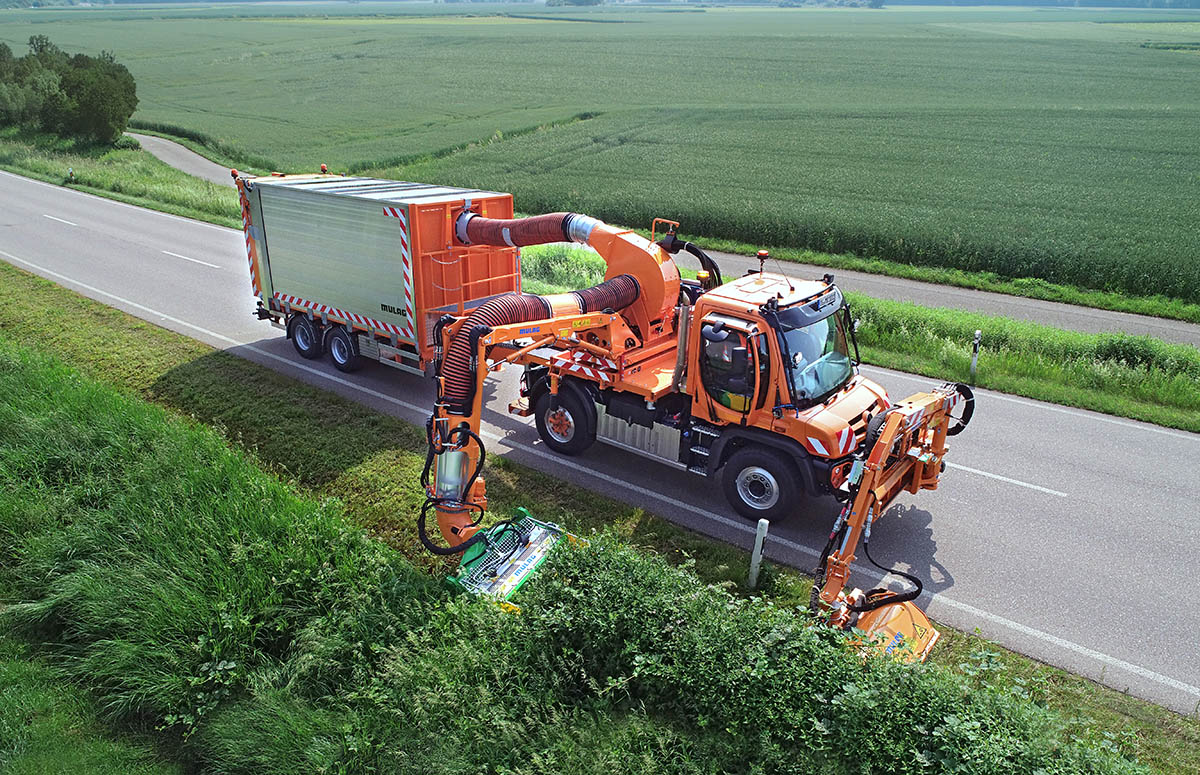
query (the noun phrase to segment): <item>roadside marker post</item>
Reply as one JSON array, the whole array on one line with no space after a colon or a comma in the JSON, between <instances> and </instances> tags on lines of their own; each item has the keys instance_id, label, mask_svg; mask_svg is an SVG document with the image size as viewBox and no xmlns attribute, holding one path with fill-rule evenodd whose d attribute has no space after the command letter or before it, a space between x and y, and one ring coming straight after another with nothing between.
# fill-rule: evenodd
<instances>
[{"instance_id":1,"label":"roadside marker post","mask_svg":"<svg viewBox=\"0 0 1200 775\"><path fill-rule=\"evenodd\" d=\"M972 384L974 384L977 370L977 364L982 334L981 330L976 330L974 337L973 348L973 352L970 369Z\"/></svg>"},{"instance_id":2,"label":"roadside marker post","mask_svg":"<svg viewBox=\"0 0 1200 775\"><path fill-rule=\"evenodd\" d=\"M761 562L764 541L767 535L769 524L767 519L763 518L758 521L754 544L749 569L748 586L751 590L756 589Z\"/></svg>"}]
</instances>

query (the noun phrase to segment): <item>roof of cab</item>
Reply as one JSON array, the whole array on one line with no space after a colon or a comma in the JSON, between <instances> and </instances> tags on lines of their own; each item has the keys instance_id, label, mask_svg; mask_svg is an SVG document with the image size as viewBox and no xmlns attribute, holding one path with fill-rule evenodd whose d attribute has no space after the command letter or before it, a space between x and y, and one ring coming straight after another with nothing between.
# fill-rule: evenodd
<instances>
[{"instance_id":1,"label":"roof of cab","mask_svg":"<svg viewBox=\"0 0 1200 775\"><path fill-rule=\"evenodd\" d=\"M753 272L724 284L708 293L734 302L747 304L758 307L767 303L769 299L778 298L778 306L782 307L816 297L831 287L822 281L798 280L777 274Z\"/></svg>"}]
</instances>

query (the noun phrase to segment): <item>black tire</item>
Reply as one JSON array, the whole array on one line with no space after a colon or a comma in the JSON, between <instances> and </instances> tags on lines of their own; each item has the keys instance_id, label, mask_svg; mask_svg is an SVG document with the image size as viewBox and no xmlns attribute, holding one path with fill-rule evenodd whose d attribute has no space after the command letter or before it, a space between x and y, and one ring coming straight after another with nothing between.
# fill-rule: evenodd
<instances>
[{"instance_id":1,"label":"black tire","mask_svg":"<svg viewBox=\"0 0 1200 775\"><path fill-rule=\"evenodd\" d=\"M763 518L774 521L794 513L799 508L799 499L803 490L799 473L793 460L778 450L756 445L745 447L734 452L722 467L722 485L727 501L741 516L755 520Z\"/></svg>"},{"instance_id":2,"label":"black tire","mask_svg":"<svg viewBox=\"0 0 1200 775\"><path fill-rule=\"evenodd\" d=\"M894 409L888 409L874 415L869 419L864 440L864 448L868 455L880 437L888 416Z\"/></svg>"},{"instance_id":3,"label":"black tire","mask_svg":"<svg viewBox=\"0 0 1200 775\"><path fill-rule=\"evenodd\" d=\"M535 402L534 411L535 423L539 434L546 445L556 452L567 455L578 455L594 444L596 422L594 405L584 402L574 390L562 385L557 398L557 406L552 410L552 397L547 391L540 394Z\"/></svg>"},{"instance_id":4,"label":"black tire","mask_svg":"<svg viewBox=\"0 0 1200 775\"><path fill-rule=\"evenodd\" d=\"M947 431L947 436L954 436L962 432L972 419L974 410L974 396L973 391L968 385L961 383L955 383L955 388L962 397L956 412L949 413L949 421Z\"/></svg>"},{"instance_id":5,"label":"black tire","mask_svg":"<svg viewBox=\"0 0 1200 775\"><path fill-rule=\"evenodd\" d=\"M342 327L332 327L327 335L325 345L328 350L333 365L340 371L348 373L356 371L361 368L363 361L359 353L358 340L357 335L350 334Z\"/></svg>"},{"instance_id":6,"label":"black tire","mask_svg":"<svg viewBox=\"0 0 1200 775\"><path fill-rule=\"evenodd\" d=\"M305 315L301 313L293 315L288 325L288 335L297 351L303 358L311 360L321 357L323 350L323 340L320 325L311 320Z\"/></svg>"}]
</instances>

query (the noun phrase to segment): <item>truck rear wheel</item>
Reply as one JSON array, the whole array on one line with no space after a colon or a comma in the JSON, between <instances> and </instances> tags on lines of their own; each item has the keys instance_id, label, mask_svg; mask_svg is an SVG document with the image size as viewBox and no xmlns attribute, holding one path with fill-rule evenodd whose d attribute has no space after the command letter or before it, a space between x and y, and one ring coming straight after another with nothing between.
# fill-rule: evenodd
<instances>
[{"instance_id":1,"label":"truck rear wheel","mask_svg":"<svg viewBox=\"0 0 1200 775\"><path fill-rule=\"evenodd\" d=\"M323 342L319 326L303 314L295 314L289 322L288 327L288 333L298 353L305 359L317 359L323 352Z\"/></svg>"},{"instance_id":2,"label":"truck rear wheel","mask_svg":"<svg viewBox=\"0 0 1200 775\"><path fill-rule=\"evenodd\" d=\"M544 392L537 398L534 408L535 423L540 436L547 446L557 452L568 455L578 455L591 446L595 439L595 423L592 407L586 405L573 390L563 388L557 396L557 405L552 409L552 397L548 392Z\"/></svg>"},{"instance_id":3,"label":"truck rear wheel","mask_svg":"<svg viewBox=\"0 0 1200 775\"><path fill-rule=\"evenodd\" d=\"M759 446L748 446L736 451L722 467L722 486L728 502L743 517L756 520L763 518L775 521L795 511L801 490L798 473L793 462L779 451Z\"/></svg>"},{"instance_id":4,"label":"truck rear wheel","mask_svg":"<svg viewBox=\"0 0 1200 775\"><path fill-rule=\"evenodd\" d=\"M357 335L351 334L341 327L334 327L329 332L326 338L326 345L329 351L331 361L338 370L347 373L357 371L362 365L362 359L360 355L357 340Z\"/></svg>"}]
</instances>

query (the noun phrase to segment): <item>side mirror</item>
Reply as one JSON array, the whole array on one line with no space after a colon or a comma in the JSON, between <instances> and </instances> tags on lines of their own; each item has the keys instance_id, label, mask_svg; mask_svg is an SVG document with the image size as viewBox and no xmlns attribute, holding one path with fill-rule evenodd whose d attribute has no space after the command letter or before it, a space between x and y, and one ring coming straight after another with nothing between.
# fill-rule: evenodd
<instances>
[{"instance_id":1,"label":"side mirror","mask_svg":"<svg viewBox=\"0 0 1200 775\"><path fill-rule=\"evenodd\" d=\"M723 342L728 338L729 332L725 329L725 325L721 320L711 324L707 324L702 327L702 335L705 340L709 342L716 343Z\"/></svg>"}]
</instances>

